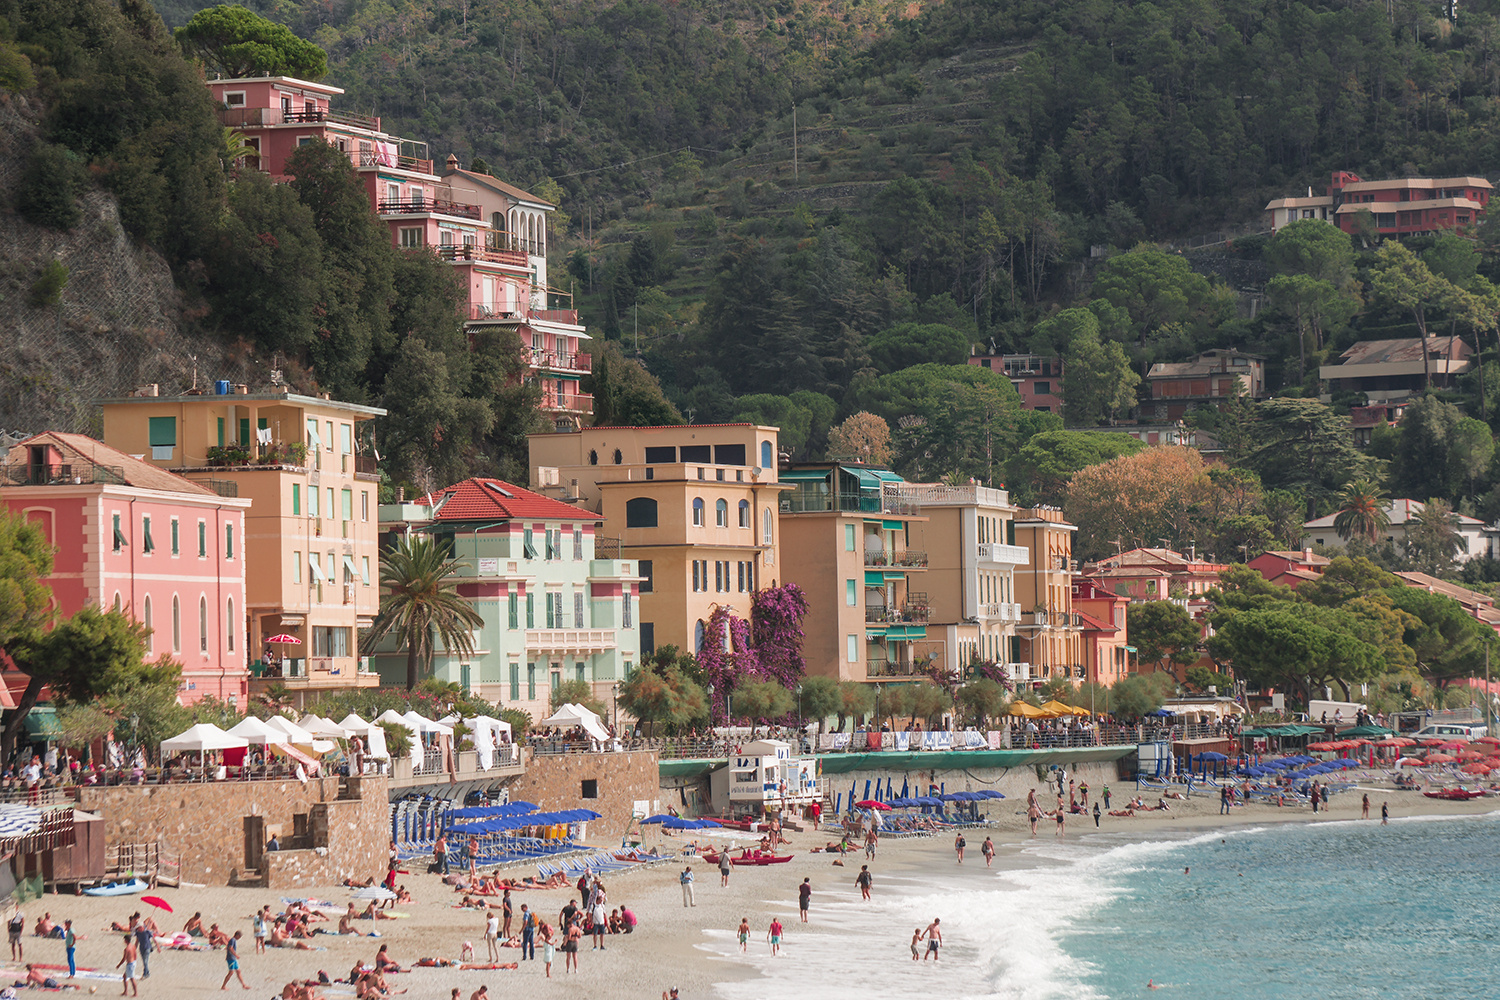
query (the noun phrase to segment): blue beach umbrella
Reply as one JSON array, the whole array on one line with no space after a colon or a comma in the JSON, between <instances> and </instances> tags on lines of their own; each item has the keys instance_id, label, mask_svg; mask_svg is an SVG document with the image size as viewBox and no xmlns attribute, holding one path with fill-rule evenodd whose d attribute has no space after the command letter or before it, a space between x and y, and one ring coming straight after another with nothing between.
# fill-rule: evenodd
<instances>
[{"instance_id":1,"label":"blue beach umbrella","mask_svg":"<svg viewBox=\"0 0 1500 1000\"><path fill-rule=\"evenodd\" d=\"M650 817L646 818L641 821L642 825L662 823L678 818L667 814L658 814Z\"/></svg>"}]
</instances>

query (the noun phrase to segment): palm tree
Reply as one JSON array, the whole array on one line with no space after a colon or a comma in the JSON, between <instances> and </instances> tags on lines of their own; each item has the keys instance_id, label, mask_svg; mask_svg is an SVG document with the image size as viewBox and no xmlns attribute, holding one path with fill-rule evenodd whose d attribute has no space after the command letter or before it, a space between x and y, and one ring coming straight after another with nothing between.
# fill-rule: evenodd
<instances>
[{"instance_id":1,"label":"palm tree","mask_svg":"<svg viewBox=\"0 0 1500 1000\"><path fill-rule=\"evenodd\" d=\"M379 576L385 591L376 620L362 638L362 650L367 656L388 633L395 632L408 653L407 690L415 689L422 668L430 669L434 649L433 638L435 632L447 650L467 656L474 654L472 629L483 625L483 618L456 591L455 572L461 564L448 558L451 550L428 536L408 534L387 554Z\"/></svg>"},{"instance_id":2,"label":"palm tree","mask_svg":"<svg viewBox=\"0 0 1500 1000\"><path fill-rule=\"evenodd\" d=\"M1458 516L1444 499L1432 498L1419 510L1414 508L1410 515L1410 523L1404 535L1408 554L1422 571L1436 575L1451 567L1454 557L1464 549L1464 541L1459 531L1460 522Z\"/></svg>"},{"instance_id":3,"label":"palm tree","mask_svg":"<svg viewBox=\"0 0 1500 1000\"><path fill-rule=\"evenodd\" d=\"M1359 479L1349 484L1342 493L1340 499L1341 506L1334 520L1335 532L1346 541L1357 535L1373 544L1389 525L1386 495L1375 483L1367 479Z\"/></svg>"}]
</instances>

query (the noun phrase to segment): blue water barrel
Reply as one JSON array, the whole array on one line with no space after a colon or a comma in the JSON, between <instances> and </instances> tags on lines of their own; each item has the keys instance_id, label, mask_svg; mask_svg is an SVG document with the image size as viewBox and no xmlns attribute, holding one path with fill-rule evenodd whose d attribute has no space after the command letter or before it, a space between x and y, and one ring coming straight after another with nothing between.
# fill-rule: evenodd
<instances>
[{"instance_id":1,"label":"blue water barrel","mask_svg":"<svg viewBox=\"0 0 1500 1000\"><path fill-rule=\"evenodd\" d=\"M218 395L226 395L230 394L230 387L231 383L227 380L219 380L215 382L215 393Z\"/></svg>"}]
</instances>

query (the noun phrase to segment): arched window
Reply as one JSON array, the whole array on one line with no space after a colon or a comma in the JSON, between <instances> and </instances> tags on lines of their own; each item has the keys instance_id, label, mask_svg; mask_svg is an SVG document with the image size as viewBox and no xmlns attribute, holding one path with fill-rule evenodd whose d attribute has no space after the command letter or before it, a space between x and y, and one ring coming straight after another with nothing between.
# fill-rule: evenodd
<instances>
[{"instance_id":1,"label":"arched window","mask_svg":"<svg viewBox=\"0 0 1500 1000\"><path fill-rule=\"evenodd\" d=\"M765 469L770 469L774 467L774 456L771 442L764 440L761 444L761 466Z\"/></svg>"},{"instance_id":2,"label":"arched window","mask_svg":"<svg viewBox=\"0 0 1500 1000\"><path fill-rule=\"evenodd\" d=\"M746 500L740 500L738 506L738 527L746 529L751 528L750 503Z\"/></svg>"},{"instance_id":3,"label":"arched window","mask_svg":"<svg viewBox=\"0 0 1500 1000\"><path fill-rule=\"evenodd\" d=\"M716 527L727 527L728 522L727 515L728 510L727 501L723 499L718 499L715 504L716 516Z\"/></svg>"},{"instance_id":4,"label":"arched window","mask_svg":"<svg viewBox=\"0 0 1500 1000\"><path fill-rule=\"evenodd\" d=\"M623 458L621 450L615 449L613 453L613 464L618 465L622 464Z\"/></svg>"},{"instance_id":5,"label":"arched window","mask_svg":"<svg viewBox=\"0 0 1500 1000\"><path fill-rule=\"evenodd\" d=\"M705 628L705 622L701 619L696 622L694 633L694 649L695 655L702 652Z\"/></svg>"},{"instance_id":6,"label":"arched window","mask_svg":"<svg viewBox=\"0 0 1500 1000\"><path fill-rule=\"evenodd\" d=\"M657 501L651 498L630 498L626 502L626 528L653 528L658 526L658 510Z\"/></svg>"},{"instance_id":7,"label":"arched window","mask_svg":"<svg viewBox=\"0 0 1500 1000\"><path fill-rule=\"evenodd\" d=\"M175 594L172 601L172 621L171 625L172 633L172 649L174 653L181 653L181 615L179 599Z\"/></svg>"},{"instance_id":8,"label":"arched window","mask_svg":"<svg viewBox=\"0 0 1500 1000\"><path fill-rule=\"evenodd\" d=\"M143 615L142 622L147 629L146 646L146 652L150 654L154 653L153 611L151 598L148 594L143 600Z\"/></svg>"},{"instance_id":9,"label":"arched window","mask_svg":"<svg viewBox=\"0 0 1500 1000\"><path fill-rule=\"evenodd\" d=\"M598 463L598 454L596 450L590 450L588 459L590 466L596 466Z\"/></svg>"},{"instance_id":10,"label":"arched window","mask_svg":"<svg viewBox=\"0 0 1500 1000\"><path fill-rule=\"evenodd\" d=\"M692 522L693 526L704 526L705 520L705 505L702 498L694 498L692 502Z\"/></svg>"},{"instance_id":11,"label":"arched window","mask_svg":"<svg viewBox=\"0 0 1500 1000\"><path fill-rule=\"evenodd\" d=\"M121 595L118 591L114 593L113 604L113 610L118 613L121 609Z\"/></svg>"},{"instance_id":12,"label":"arched window","mask_svg":"<svg viewBox=\"0 0 1500 1000\"><path fill-rule=\"evenodd\" d=\"M235 647L235 637L237 630L234 601L231 596L227 601L226 626L226 636L227 650L234 653Z\"/></svg>"},{"instance_id":13,"label":"arched window","mask_svg":"<svg viewBox=\"0 0 1500 1000\"><path fill-rule=\"evenodd\" d=\"M208 652L208 613L206 600L206 596L200 596L199 621L200 647L200 652Z\"/></svg>"},{"instance_id":14,"label":"arched window","mask_svg":"<svg viewBox=\"0 0 1500 1000\"><path fill-rule=\"evenodd\" d=\"M773 544L773 528L772 509L768 507L763 510L763 544L768 545Z\"/></svg>"}]
</instances>

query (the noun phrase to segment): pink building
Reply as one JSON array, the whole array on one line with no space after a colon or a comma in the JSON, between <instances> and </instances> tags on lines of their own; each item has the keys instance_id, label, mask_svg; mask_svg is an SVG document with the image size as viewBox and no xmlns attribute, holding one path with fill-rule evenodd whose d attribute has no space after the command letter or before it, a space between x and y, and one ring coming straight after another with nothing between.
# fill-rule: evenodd
<instances>
[{"instance_id":1,"label":"pink building","mask_svg":"<svg viewBox=\"0 0 1500 1000\"><path fill-rule=\"evenodd\" d=\"M244 518L251 501L191 481L81 435L45 431L11 448L0 466L0 502L42 528L56 549L54 572L48 579L61 614L69 616L88 604L122 610L152 629L147 656L152 659L167 655L184 666L179 700L187 705L209 694L244 705L246 693Z\"/></svg>"},{"instance_id":2,"label":"pink building","mask_svg":"<svg viewBox=\"0 0 1500 1000\"><path fill-rule=\"evenodd\" d=\"M541 408L561 430L576 429L592 415L592 397L579 391L579 379L590 371L590 355L579 348L589 339L574 310L548 309L546 217L554 205L496 178L458 168L458 159L450 154L440 177L426 144L382 132L379 118L333 109L331 100L344 91L329 85L281 76L209 80L222 123L241 132L254 153L246 162L284 180L285 161L297 147L315 141L327 142L346 154L359 175L372 208L390 228L393 244L404 249L430 248L458 271L468 292L465 316L470 333L489 326L514 329L533 358L527 380L542 389Z\"/></svg>"},{"instance_id":3,"label":"pink building","mask_svg":"<svg viewBox=\"0 0 1500 1000\"><path fill-rule=\"evenodd\" d=\"M1005 376L1012 382L1021 398L1021 404L1024 409L1046 412L1062 413L1063 404L1061 393L1063 369L1061 358L1032 355L988 355L974 354L969 357L968 364L990 369Z\"/></svg>"}]
</instances>

